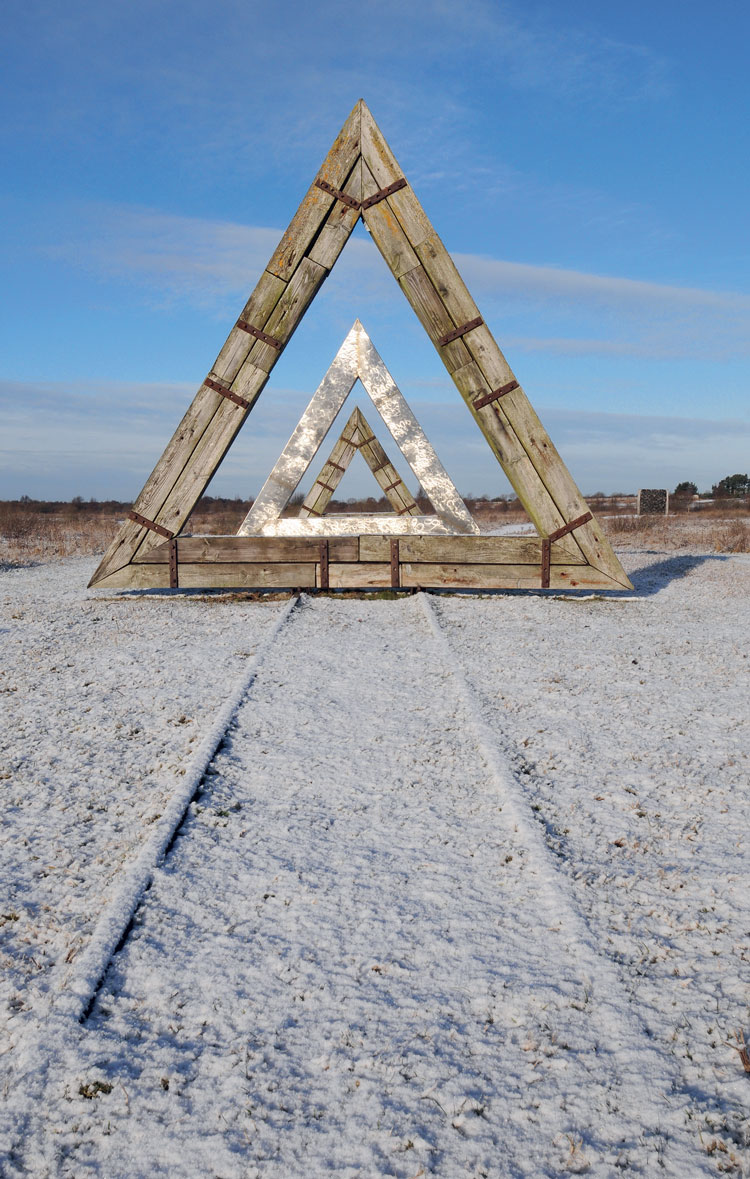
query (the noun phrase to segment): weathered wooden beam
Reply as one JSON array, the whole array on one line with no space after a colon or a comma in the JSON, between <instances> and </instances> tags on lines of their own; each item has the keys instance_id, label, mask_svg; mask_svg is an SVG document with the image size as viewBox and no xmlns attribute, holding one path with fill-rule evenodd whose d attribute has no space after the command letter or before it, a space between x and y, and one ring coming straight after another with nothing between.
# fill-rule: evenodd
<instances>
[{"instance_id":1,"label":"weathered wooden beam","mask_svg":"<svg viewBox=\"0 0 750 1179\"><path fill-rule=\"evenodd\" d=\"M451 374L462 366L455 346L464 345L482 373L489 392L516 379L485 323L481 324L444 347L440 341L467 322L473 322L480 314L454 265L409 185L384 202L390 207L422 265L401 275L399 282ZM489 413L505 418L523 445L538 476L564 522L582 514L587 506L520 386L501 401L502 411L489 406L475 417L486 436L498 431L488 429L494 422ZM404 174L363 103L361 121L363 160L379 185L387 184ZM576 533L575 542L589 562L628 589L632 587L596 520L590 521ZM531 513L536 505L524 495L521 500ZM388 261L390 242L380 248ZM372 222L373 237L377 239L378 225Z\"/></svg>"},{"instance_id":2,"label":"weathered wooden beam","mask_svg":"<svg viewBox=\"0 0 750 1179\"><path fill-rule=\"evenodd\" d=\"M330 563L329 568L329 587L333 589L352 588L388 588L391 584L390 564L354 564L348 563L338 564Z\"/></svg>"},{"instance_id":3,"label":"weathered wooden beam","mask_svg":"<svg viewBox=\"0 0 750 1179\"><path fill-rule=\"evenodd\" d=\"M243 421L244 415L229 419L219 413L222 395L202 385L182 422L135 503L135 511L168 527L160 514L167 503L173 531L179 531L216 470ZM313 183L239 318L287 343L328 270L322 263L303 257L331 214L333 200ZM253 404L280 353L235 326L209 375L230 386ZM335 187L346 184L354 172L353 184L360 185L359 174L361 105L358 101L317 174ZM141 546L152 547L152 541L133 521L125 522L89 583L93 586L109 573L131 561ZM339 231L351 232L357 217L342 223L337 209L330 219ZM210 437L199 460L191 463L195 450L208 432ZM339 232L339 252L346 240Z\"/></svg>"},{"instance_id":4,"label":"weathered wooden beam","mask_svg":"<svg viewBox=\"0 0 750 1179\"><path fill-rule=\"evenodd\" d=\"M307 562L318 559L320 548L321 538L305 537L259 537L218 536L181 536L177 538L179 562L195 564L240 563ZM359 539L355 536L335 536L328 539L330 560L340 562L350 562L359 560ZM137 557L136 563L158 564L168 562L170 542L164 542L159 546Z\"/></svg>"},{"instance_id":5,"label":"weathered wooden beam","mask_svg":"<svg viewBox=\"0 0 750 1179\"><path fill-rule=\"evenodd\" d=\"M542 541L539 537L487 536L405 536L400 538L401 561L436 563L456 563L513 565L528 564L540 565L542 558ZM389 555L389 540L388 536L362 535L359 542L359 558L361 562L386 560ZM585 565L585 560L580 553L573 562L558 541L550 545L552 565Z\"/></svg>"},{"instance_id":6,"label":"weathered wooden beam","mask_svg":"<svg viewBox=\"0 0 750 1179\"><path fill-rule=\"evenodd\" d=\"M411 563L401 563L401 583L402 587L489 589L541 589L540 564L523 564L513 565L458 563ZM616 581L600 571L587 566L551 566L549 589L602 589L619 590L623 587Z\"/></svg>"},{"instance_id":7,"label":"weathered wooden beam","mask_svg":"<svg viewBox=\"0 0 750 1179\"><path fill-rule=\"evenodd\" d=\"M278 588L316 588L316 563L287 563L279 562L257 563L184 563L179 561L179 589L237 588L257 589ZM170 588L169 564L132 563L102 578L96 588L127 588L131 589Z\"/></svg>"},{"instance_id":8,"label":"weathered wooden beam","mask_svg":"<svg viewBox=\"0 0 750 1179\"><path fill-rule=\"evenodd\" d=\"M318 232L336 199L317 186L314 180L267 266L268 271L287 281L290 279ZM361 110L362 104L360 99L356 104L315 177L322 179L335 189L342 189L360 155L361 129Z\"/></svg>"},{"instance_id":9,"label":"weathered wooden beam","mask_svg":"<svg viewBox=\"0 0 750 1179\"><path fill-rule=\"evenodd\" d=\"M404 174L376 124L366 104L361 102L361 135L362 157L380 189L404 178ZM400 223L411 245L415 250L434 230L409 184L388 197L388 204Z\"/></svg>"},{"instance_id":10,"label":"weathered wooden beam","mask_svg":"<svg viewBox=\"0 0 750 1179\"><path fill-rule=\"evenodd\" d=\"M390 205L389 200L385 199L362 212L363 219L393 275L398 279L419 264L419 259ZM378 192L380 187L363 159L361 166L363 200Z\"/></svg>"},{"instance_id":11,"label":"weathered wooden beam","mask_svg":"<svg viewBox=\"0 0 750 1179\"><path fill-rule=\"evenodd\" d=\"M307 255L310 259L328 270L332 268L348 240L350 235L360 216L360 212L338 201L334 201L325 223L310 248ZM357 201L361 201L362 191L362 183L361 160L358 158L342 190Z\"/></svg>"}]
</instances>

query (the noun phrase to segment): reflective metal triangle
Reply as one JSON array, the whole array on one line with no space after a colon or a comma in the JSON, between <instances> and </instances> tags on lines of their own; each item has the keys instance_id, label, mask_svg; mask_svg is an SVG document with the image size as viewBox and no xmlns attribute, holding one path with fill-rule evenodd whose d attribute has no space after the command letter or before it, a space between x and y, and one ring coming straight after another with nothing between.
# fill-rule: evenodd
<instances>
[{"instance_id":1,"label":"reflective metal triangle","mask_svg":"<svg viewBox=\"0 0 750 1179\"><path fill-rule=\"evenodd\" d=\"M357 318L345 339L239 530L238 535L274 535L299 536L354 532L381 532L397 534L478 534L480 530L361 323ZM433 507L435 516L340 516L321 518L281 517L358 378L361 382Z\"/></svg>"}]
</instances>

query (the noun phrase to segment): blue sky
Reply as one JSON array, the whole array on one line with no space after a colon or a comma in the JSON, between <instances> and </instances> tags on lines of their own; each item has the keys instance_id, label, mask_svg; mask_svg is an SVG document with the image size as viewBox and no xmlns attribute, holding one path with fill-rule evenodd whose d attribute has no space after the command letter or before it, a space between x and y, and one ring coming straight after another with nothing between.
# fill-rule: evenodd
<instances>
[{"instance_id":1,"label":"blue sky","mask_svg":"<svg viewBox=\"0 0 750 1179\"><path fill-rule=\"evenodd\" d=\"M703 487L750 464L750 238L748 234L748 8L740 2L469 2L276 4L159 0L109 4L7 0L0 53L4 312L0 358L0 497L136 497L355 100L364 97L513 367L584 493L667 486L689 477ZM256 492L357 314L463 492L501 494L509 487L378 253L359 228L297 333L209 490L243 496ZM341 491L370 492L369 474L353 467Z\"/></svg>"}]
</instances>

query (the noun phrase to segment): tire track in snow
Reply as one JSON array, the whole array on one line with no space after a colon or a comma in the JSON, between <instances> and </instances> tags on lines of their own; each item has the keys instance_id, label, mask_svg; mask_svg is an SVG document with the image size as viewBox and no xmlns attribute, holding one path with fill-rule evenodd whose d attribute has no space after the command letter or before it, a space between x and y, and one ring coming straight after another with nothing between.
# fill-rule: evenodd
<instances>
[{"instance_id":1,"label":"tire track in snow","mask_svg":"<svg viewBox=\"0 0 750 1179\"><path fill-rule=\"evenodd\" d=\"M84 952L79 956L70 975L62 981L55 1005L57 1009L79 1020L85 1019L101 981L114 954L123 944L137 908L152 881L155 869L167 853L184 818L188 807L198 790L215 755L277 637L290 618L300 598L292 597L285 605L250 662L236 682L203 739L187 763L184 774L171 795L163 812L153 825L152 833L131 865L122 872L117 887L98 920Z\"/></svg>"},{"instance_id":2,"label":"tire track in snow","mask_svg":"<svg viewBox=\"0 0 750 1179\"><path fill-rule=\"evenodd\" d=\"M138 932L114 960L67 1076L71 1093L83 1079L121 1077L131 1096L116 1133L85 1142L109 1175L127 1174L127 1118L141 1119L151 1128L149 1165L156 1174L170 1151L182 1150L225 1174L279 1176L329 1173L414 1174L547 1175L585 1169L576 1141L595 1154L591 1173L703 1174L683 1139L667 1145L662 1131L672 1079L622 1000L618 982L552 867L538 829L461 679L428 600L366 603L309 600L294 631L285 633L264 670L264 691L238 712L235 728L140 913ZM83 1103L87 1120L115 1126L115 1096L109 1103ZM173 1078L167 1095L158 1077Z\"/></svg>"},{"instance_id":3,"label":"tire track in snow","mask_svg":"<svg viewBox=\"0 0 750 1179\"><path fill-rule=\"evenodd\" d=\"M265 659L299 602L295 595L283 607L250 661L236 681L206 734L188 761L163 811L153 824L150 835L131 864L122 871L85 947L72 966L60 962L51 972L48 997L39 1010L46 1046L42 1044L39 1029L34 1025L23 1029L12 1049L19 1061L16 1079L29 1107L44 1088L51 1057L50 1042L59 1053L67 1043L70 1023L84 1021L113 956L125 943L135 913L151 883L157 866L167 853L190 805L238 710L254 682ZM12 1136L17 1137L24 1132L14 1125Z\"/></svg>"},{"instance_id":4,"label":"tire track in snow","mask_svg":"<svg viewBox=\"0 0 750 1179\"><path fill-rule=\"evenodd\" d=\"M139 933L117 954L85 1030L66 1017L79 1042L65 1041L66 1107L56 1144L69 1150L66 1168L53 1167L49 1141L36 1158L35 1174L161 1174L172 1150L196 1173L254 1176L275 1176L368 1173L409 1177L417 1173L546 1176L585 1169L574 1135L588 1134L583 1151L598 1150L590 1174L655 1173L671 1079L619 995L617 974L602 957L551 863L539 830L458 669L429 600L358 603L309 600L297 626L266 652L263 693L238 709L230 740L213 762L213 774L140 910ZM658 1174L704 1174L683 1140L671 1144ZM111 1097L82 1101L78 1084L101 1078L113 1083ZM60 1069L47 1086L45 1103L60 1102ZM618 1161L622 1142L636 1165Z\"/></svg>"},{"instance_id":5,"label":"tire track in snow","mask_svg":"<svg viewBox=\"0 0 750 1179\"><path fill-rule=\"evenodd\" d=\"M633 1010L625 987L615 966L601 948L579 908L567 880L557 867L523 791L506 758L500 753L491 728L482 717L480 703L451 649L446 635L439 622L438 612L427 594L420 593L419 602L443 662L450 671L456 695L473 731L477 746L487 767L490 782L502 797L506 814L511 817L528 850L543 885L551 917L559 920L567 930L570 946L575 946L584 960L594 986L599 1015L617 1051L621 1065L635 1096L646 1092L651 1113L657 1115L652 1127L658 1129L658 1111L677 1086L677 1071L671 1072L653 1045L649 1029Z\"/></svg>"}]
</instances>

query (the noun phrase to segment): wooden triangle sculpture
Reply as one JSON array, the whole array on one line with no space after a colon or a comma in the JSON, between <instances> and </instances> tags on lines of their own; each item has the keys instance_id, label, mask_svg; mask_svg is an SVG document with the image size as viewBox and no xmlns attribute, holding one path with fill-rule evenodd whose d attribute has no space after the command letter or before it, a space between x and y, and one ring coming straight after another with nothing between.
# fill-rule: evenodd
<instances>
[{"instance_id":1,"label":"wooden triangle sculpture","mask_svg":"<svg viewBox=\"0 0 750 1179\"><path fill-rule=\"evenodd\" d=\"M383 449L361 410L357 406L353 411L322 469L309 490L300 508L298 519L319 518L323 516L342 478L356 453L361 454L395 513L399 516L422 516L421 510L405 483Z\"/></svg>"},{"instance_id":2,"label":"wooden triangle sculpture","mask_svg":"<svg viewBox=\"0 0 750 1179\"><path fill-rule=\"evenodd\" d=\"M370 532L388 532L394 534L478 534L479 530L462 499L360 321L356 319L239 530L239 535L325 535L328 530L355 535ZM394 505L400 519L368 515L337 517L324 522L308 518L317 513L304 512L294 520L281 515L358 379L361 383L433 507L436 516L427 517L404 509L414 500L407 491L408 500L395 497ZM376 453L373 431L368 428L363 437L363 453L384 490L399 477L392 467L392 479L382 464L388 461L381 447ZM351 459L356 443L341 451ZM336 469L327 473L326 483L330 484Z\"/></svg>"},{"instance_id":3,"label":"wooden triangle sculpture","mask_svg":"<svg viewBox=\"0 0 750 1179\"><path fill-rule=\"evenodd\" d=\"M631 584L506 361L364 102L360 100L347 119L211 370L89 584L98 587L215 586L291 587L378 586L382 585L631 589ZM367 534L327 538L250 536L185 538L179 534L266 383L275 364L348 239L360 215L539 533L538 538L486 537L473 535L389 537Z\"/></svg>"}]
</instances>

